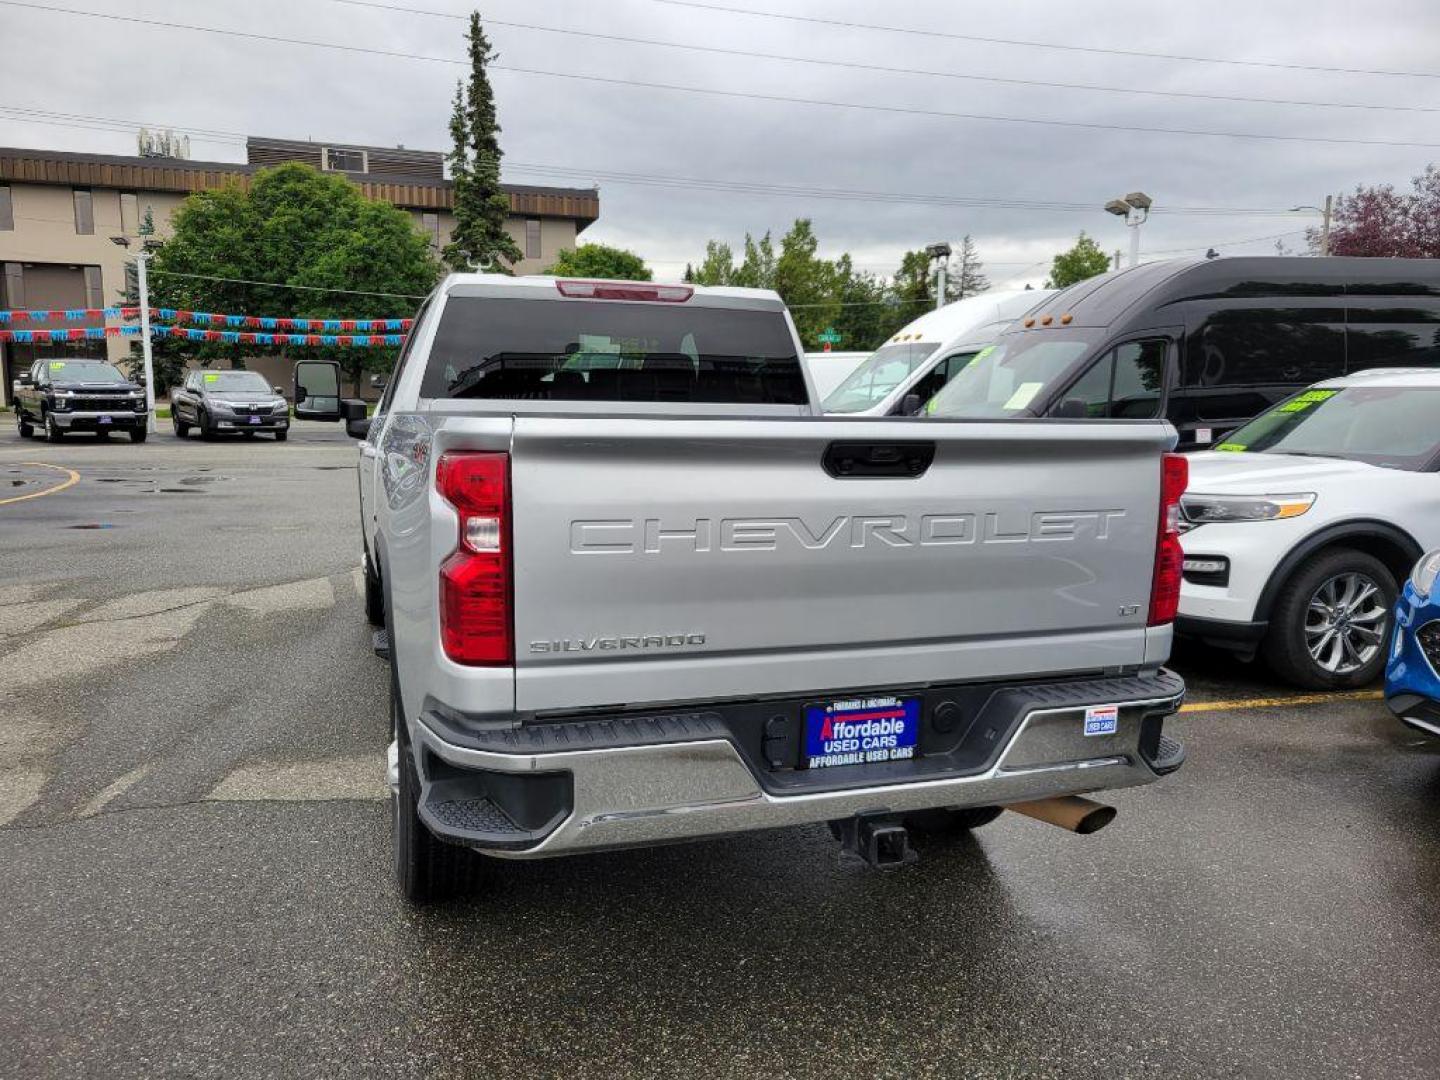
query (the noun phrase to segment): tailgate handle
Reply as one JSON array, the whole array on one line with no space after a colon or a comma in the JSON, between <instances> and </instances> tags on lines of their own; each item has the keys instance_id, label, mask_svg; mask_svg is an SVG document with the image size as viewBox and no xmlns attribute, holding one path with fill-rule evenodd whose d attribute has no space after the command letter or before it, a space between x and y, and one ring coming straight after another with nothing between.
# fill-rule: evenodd
<instances>
[{"instance_id":1,"label":"tailgate handle","mask_svg":"<svg viewBox=\"0 0 1440 1080\"><path fill-rule=\"evenodd\" d=\"M934 441L910 441L864 442L832 442L826 449L821 463L829 475L836 478L864 478L887 477L915 478L924 474L933 462L935 454Z\"/></svg>"}]
</instances>

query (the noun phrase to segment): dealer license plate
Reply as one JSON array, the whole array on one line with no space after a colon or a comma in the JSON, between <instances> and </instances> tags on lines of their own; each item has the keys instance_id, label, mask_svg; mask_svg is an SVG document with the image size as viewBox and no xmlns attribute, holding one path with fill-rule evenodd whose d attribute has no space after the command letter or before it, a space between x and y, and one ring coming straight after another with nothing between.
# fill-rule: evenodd
<instances>
[{"instance_id":1,"label":"dealer license plate","mask_svg":"<svg viewBox=\"0 0 1440 1080\"><path fill-rule=\"evenodd\" d=\"M112 422L112 417L106 415L102 415L97 418L97 422L100 424L108 424Z\"/></svg>"},{"instance_id":2,"label":"dealer license plate","mask_svg":"<svg viewBox=\"0 0 1440 1080\"><path fill-rule=\"evenodd\" d=\"M868 696L805 705L805 750L806 768L818 768L886 762L909 759L915 756L918 739L921 701L918 697Z\"/></svg>"},{"instance_id":3,"label":"dealer license plate","mask_svg":"<svg viewBox=\"0 0 1440 1080\"><path fill-rule=\"evenodd\" d=\"M257 424L261 423L262 418L258 416L252 416L247 419L250 424Z\"/></svg>"}]
</instances>

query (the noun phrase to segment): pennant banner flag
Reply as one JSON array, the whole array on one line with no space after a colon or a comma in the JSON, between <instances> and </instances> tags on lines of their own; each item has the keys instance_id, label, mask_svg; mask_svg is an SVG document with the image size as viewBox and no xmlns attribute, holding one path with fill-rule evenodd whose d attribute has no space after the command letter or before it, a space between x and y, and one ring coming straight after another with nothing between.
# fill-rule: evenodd
<instances>
[{"instance_id":1,"label":"pennant banner flag","mask_svg":"<svg viewBox=\"0 0 1440 1080\"><path fill-rule=\"evenodd\" d=\"M366 334L348 335L271 333L191 329L183 327L158 325L150 327L154 338L171 338L200 342L267 345L290 345L320 347L393 347L403 344L405 334ZM139 336L140 328L135 326L66 329L0 330L0 342L30 343L35 342L58 342Z\"/></svg>"},{"instance_id":2,"label":"pennant banner flag","mask_svg":"<svg viewBox=\"0 0 1440 1080\"><path fill-rule=\"evenodd\" d=\"M318 318L289 318L211 313L169 308L150 308L149 318L160 322L270 330L320 332L335 335L357 333L363 334L404 332L410 330L414 319L406 318L326 319ZM36 310L0 310L0 324L56 322L60 321L77 322L104 319L137 319L141 313L139 307L95 308Z\"/></svg>"}]
</instances>

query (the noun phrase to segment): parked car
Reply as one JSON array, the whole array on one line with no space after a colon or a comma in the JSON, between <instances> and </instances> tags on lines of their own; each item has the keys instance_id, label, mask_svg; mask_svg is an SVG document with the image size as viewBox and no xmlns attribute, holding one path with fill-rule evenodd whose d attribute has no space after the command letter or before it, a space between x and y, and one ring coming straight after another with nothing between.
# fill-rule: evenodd
<instances>
[{"instance_id":1,"label":"parked car","mask_svg":"<svg viewBox=\"0 0 1440 1080\"><path fill-rule=\"evenodd\" d=\"M930 402L928 414L946 417L1043 416L1169 419L1181 434L1181 449L1203 448L1283 399L1313 383L1380 366L1440 366L1435 328L1440 319L1440 260L1260 257L1161 261L1088 279L1053 296L998 340L996 350L968 367Z\"/></svg>"},{"instance_id":2,"label":"parked car","mask_svg":"<svg viewBox=\"0 0 1440 1080\"><path fill-rule=\"evenodd\" d=\"M818 395L822 398L837 386L864 360L872 354L864 351L805 352L804 362Z\"/></svg>"},{"instance_id":3,"label":"parked car","mask_svg":"<svg viewBox=\"0 0 1440 1080\"><path fill-rule=\"evenodd\" d=\"M1250 656L1260 651L1277 672L1295 684L1312 687L1353 687L1373 682L1383 667L1397 588L1424 549L1440 542L1440 371L1380 369L1323 382L1278 405L1235 432L1213 451L1191 455L1191 483L1183 500L1185 564L1178 631Z\"/></svg>"},{"instance_id":4,"label":"parked car","mask_svg":"<svg viewBox=\"0 0 1440 1080\"><path fill-rule=\"evenodd\" d=\"M1406 584L1396 610L1396 630L1387 667L1385 694L1388 706L1407 725L1428 735L1440 736L1440 548L1429 552L1417 563Z\"/></svg>"},{"instance_id":5,"label":"parked car","mask_svg":"<svg viewBox=\"0 0 1440 1080\"><path fill-rule=\"evenodd\" d=\"M92 359L47 359L36 362L16 380L15 411L18 432L22 438L31 437L39 427L51 442L59 441L68 433L81 431L92 432L103 439L111 430L125 430L133 443L145 442L147 432L147 406L143 384L132 381L109 363Z\"/></svg>"},{"instance_id":6,"label":"parked car","mask_svg":"<svg viewBox=\"0 0 1440 1080\"><path fill-rule=\"evenodd\" d=\"M182 386L171 391L170 399L172 423L175 436L184 439L193 427L206 439L221 433L239 433L251 437L260 432L273 434L277 442L288 438L289 408L280 387L271 387L259 373L245 370L202 370L189 371Z\"/></svg>"},{"instance_id":7,"label":"parked car","mask_svg":"<svg viewBox=\"0 0 1440 1080\"><path fill-rule=\"evenodd\" d=\"M1093 828L1108 809L1063 797L1150 782L1180 766L1184 749L1161 729L1182 698L1183 680L1164 669L1181 571L1175 523L1185 467L1166 424L962 424L822 418L783 302L771 291L470 275L449 276L423 310L387 392L364 527L383 606L391 681L395 861L404 895L426 900L474 873L473 852L522 860L821 821L832 822L844 848L879 866L907 860L907 828L961 831L995 818L1003 805ZM337 405L352 436L369 440L377 425L356 403Z\"/></svg>"},{"instance_id":8,"label":"parked car","mask_svg":"<svg viewBox=\"0 0 1440 1080\"><path fill-rule=\"evenodd\" d=\"M824 412L863 416L913 415L1017 319L1049 297L1055 290L995 290L954 302L925 315L905 327L855 369L834 390L823 394Z\"/></svg>"}]
</instances>

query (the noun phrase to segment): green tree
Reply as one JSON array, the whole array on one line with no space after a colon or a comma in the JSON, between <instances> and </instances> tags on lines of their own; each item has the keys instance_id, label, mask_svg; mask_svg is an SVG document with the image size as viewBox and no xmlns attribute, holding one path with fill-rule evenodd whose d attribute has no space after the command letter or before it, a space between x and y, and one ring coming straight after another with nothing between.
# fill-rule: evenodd
<instances>
[{"instance_id":1,"label":"green tree","mask_svg":"<svg viewBox=\"0 0 1440 1080\"><path fill-rule=\"evenodd\" d=\"M947 302L977 295L989 289L990 284L983 272L983 265L980 260L977 247L972 237L967 233L962 240L958 263L953 278L947 282Z\"/></svg>"},{"instance_id":2,"label":"green tree","mask_svg":"<svg viewBox=\"0 0 1440 1080\"><path fill-rule=\"evenodd\" d=\"M559 276L638 281L650 281L654 277L640 256L629 251L598 243L585 243L574 249L562 249L555 261L543 272Z\"/></svg>"},{"instance_id":3,"label":"green tree","mask_svg":"<svg viewBox=\"0 0 1440 1080\"><path fill-rule=\"evenodd\" d=\"M756 242L748 232L744 241L744 258L731 275L730 286L771 289L775 287L775 271L776 259L769 230Z\"/></svg>"},{"instance_id":4,"label":"green tree","mask_svg":"<svg viewBox=\"0 0 1440 1080\"><path fill-rule=\"evenodd\" d=\"M836 269L834 264L817 256L818 243L810 219L797 219L781 241L780 251L774 262L773 286L789 308L802 342L808 348L819 348L818 335L834 323L841 310L836 288Z\"/></svg>"},{"instance_id":5,"label":"green tree","mask_svg":"<svg viewBox=\"0 0 1440 1080\"><path fill-rule=\"evenodd\" d=\"M705 258L698 267L687 266L685 281L696 284L710 286L722 286L735 284L736 270L732 248L727 244L714 240L707 241Z\"/></svg>"},{"instance_id":6,"label":"green tree","mask_svg":"<svg viewBox=\"0 0 1440 1080\"><path fill-rule=\"evenodd\" d=\"M842 254L834 263L835 293L839 309L833 324L841 336L840 349L868 352L880 346L889 335L893 310L888 287L884 281L868 273L854 271L850 254Z\"/></svg>"},{"instance_id":7,"label":"green tree","mask_svg":"<svg viewBox=\"0 0 1440 1080\"><path fill-rule=\"evenodd\" d=\"M494 98L486 69L494 54L482 28L479 12L472 12L467 33L471 70L468 88L457 82L450 123L452 146L448 159L451 168L455 222L451 242L444 247L443 256L449 266L459 272L478 266L494 272L510 272L511 266L522 258L522 251L504 227L509 213L509 200L500 187L501 152L498 139L500 131Z\"/></svg>"},{"instance_id":8,"label":"green tree","mask_svg":"<svg viewBox=\"0 0 1440 1080\"><path fill-rule=\"evenodd\" d=\"M1063 288L1110 270L1110 260L1093 239L1082 230L1075 243L1070 249L1055 256L1049 278L1045 284L1047 288Z\"/></svg>"},{"instance_id":9,"label":"green tree","mask_svg":"<svg viewBox=\"0 0 1440 1080\"><path fill-rule=\"evenodd\" d=\"M367 200L356 185L339 175L323 174L304 164L288 164L255 172L248 189L235 185L191 195L174 214L172 236L155 252L150 271L151 306L245 315L337 319L398 316L415 310L417 298L432 290L441 272L425 235L415 228L409 215L389 204ZM241 367L247 356L264 355L334 359L341 363L358 393L361 374L393 367L395 348L276 346L166 341L165 348L205 364L224 358Z\"/></svg>"}]
</instances>

